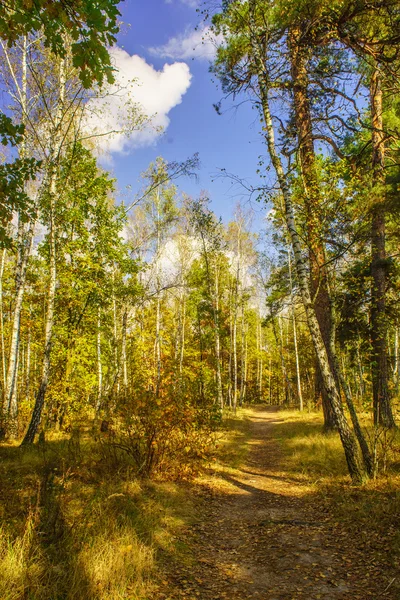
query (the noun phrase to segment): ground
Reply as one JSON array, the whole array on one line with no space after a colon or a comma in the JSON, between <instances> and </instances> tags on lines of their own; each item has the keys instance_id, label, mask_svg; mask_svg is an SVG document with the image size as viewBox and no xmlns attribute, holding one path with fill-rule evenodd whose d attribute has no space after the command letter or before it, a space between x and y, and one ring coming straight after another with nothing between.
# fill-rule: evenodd
<instances>
[{"instance_id":1,"label":"ground","mask_svg":"<svg viewBox=\"0 0 400 600\"><path fill-rule=\"evenodd\" d=\"M158 600L244 600L248 599L267 600L339 600L400 599L399 577L393 561L386 561L378 542L370 541L367 531L356 531L343 522L338 521L327 503L322 502L305 481L286 472L282 463L282 452L275 433L282 420L276 408L253 410L249 418L248 452L243 465L214 473L198 484L196 505L197 515L192 524L179 531L178 545L185 550L165 562L163 575L154 598Z\"/></svg>"}]
</instances>

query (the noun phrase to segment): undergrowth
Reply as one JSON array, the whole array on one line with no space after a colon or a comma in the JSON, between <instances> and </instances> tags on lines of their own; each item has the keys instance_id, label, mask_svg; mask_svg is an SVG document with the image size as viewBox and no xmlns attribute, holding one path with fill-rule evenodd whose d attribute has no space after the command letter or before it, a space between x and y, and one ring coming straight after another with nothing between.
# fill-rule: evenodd
<instances>
[{"instance_id":1,"label":"undergrowth","mask_svg":"<svg viewBox=\"0 0 400 600\"><path fill-rule=\"evenodd\" d=\"M112 471L102 457L97 445L90 440L77 440L51 440L26 449L10 446L0 448L0 515L2 526L0 530L0 600L147 600L152 597L158 555L175 552L174 532L190 513L191 505L183 486L171 481L138 480L127 468Z\"/></svg>"},{"instance_id":2,"label":"undergrowth","mask_svg":"<svg viewBox=\"0 0 400 600\"><path fill-rule=\"evenodd\" d=\"M122 437L115 433L115 427L94 439L89 428L74 429L70 434L50 434L33 446L21 448L11 444L0 446L0 519L3 525L0 529L0 600L149 600L155 596L163 563L180 556L183 561L186 550L179 541L177 533L181 528L196 519L194 494L200 489L198 475L209 467L215 470L238 466L246 458L248 430L245 414L242 410L237 416L228 414L216 436L217 442L209 438L208 449L204 438L200 446L198 435L186 438L181 459L178 453L170 453L171 460L163 475L160 460L152 478L141 477L132 453L118 447Z\"/></svg>"}]
</instances>

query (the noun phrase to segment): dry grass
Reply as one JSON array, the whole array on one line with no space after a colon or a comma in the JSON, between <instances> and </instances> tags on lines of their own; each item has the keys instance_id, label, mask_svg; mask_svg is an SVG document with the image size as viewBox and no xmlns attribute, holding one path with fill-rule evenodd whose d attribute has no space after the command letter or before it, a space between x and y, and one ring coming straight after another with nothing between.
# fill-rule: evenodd
<instances>
[{"instance_id":1,"label":"dry grass","mask_svg":"<svg viewBox=\"0 0 400 600\"><path fill-rule=\"evenodd\" d=\"M302 478L305 483L311 484L315 493L311 501L326 505L326 510L338 521L343 523L347 529L356 532L368 532L368 542L379 548L383 548L388 557L397 557L400 552L400 485L399 464L400 432L375 432L368 426L370 419L368 415L362 415L362 422L371 442L377 438L376 450L380 466L384 468L376 479L356 488L350 484L343 452L338 433L323 434L322 429L323 419L320 413L303 413L282 410L279 415L283 423L275 425L283 456L282 465L286 472Z\"/></svg>"},{"instance_id":2,"label":"dry grass","mask_svg":"<svg viewBox=\"0 0 400 600\"><path fill-rule=\"evenodd\" d=\"M339 436L336 432L326 434L322 432L323 421L322 414L315 412L282 411L278 414L283 423L276 424L275 431L283 453L283 467L292 473L302 477L309 483L318 482L324 479L343 479L347 474L347 468Z\"/></svg>"},{"instance_id":3,"label":"dry grass","mask_svg":"<svg viewBox=\"0 0 400 600\"><path fill-rule=\"evenodd\" d=\"M24 450L12 446L0 448L0 517L4 525L0 532L0 600L146 600L151 598L155 586L159 555L176 552L174 536L178 527L190 516L191 502L186 496L184 486L169 482L140 482L132 478L126 470L120 473L107 470L96 455L96 449L89 440L77 441L58 439Z\"/></svg>"}]
</instances>

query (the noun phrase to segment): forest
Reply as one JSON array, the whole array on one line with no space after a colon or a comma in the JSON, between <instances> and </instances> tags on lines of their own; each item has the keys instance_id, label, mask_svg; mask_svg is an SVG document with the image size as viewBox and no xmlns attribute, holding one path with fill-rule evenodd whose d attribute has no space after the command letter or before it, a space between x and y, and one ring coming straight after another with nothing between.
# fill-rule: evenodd
<instances>
[{"instance_id":1,"label":"forest","mask_svg":"<svg viewBox=\"0 0 400 600\"><path fill-rule=\"evenodd\" d=\"M219 89L218 119L226 119L226 105L250 103L263 153L253 167L262 184L249 184L240 174L222 170L219 176L235 185L231 220L222 220L208 191L190 194L202 164L201 153L172 161L158 155L145 169L130 195L121 195L118 179L101 155L102 139L141 134L152 127L152 115L120 85L110 49L117 45L122 24L119 0L8 0L0 5L1 164L0 173L0 600L132 600L359 599L400 597L400 348L400 4L398 0L230 0L196 3L198 15L215 47L208 73ZM105 131L117 95L124 97L125 117Z\"/></svg>"}]
</instances>

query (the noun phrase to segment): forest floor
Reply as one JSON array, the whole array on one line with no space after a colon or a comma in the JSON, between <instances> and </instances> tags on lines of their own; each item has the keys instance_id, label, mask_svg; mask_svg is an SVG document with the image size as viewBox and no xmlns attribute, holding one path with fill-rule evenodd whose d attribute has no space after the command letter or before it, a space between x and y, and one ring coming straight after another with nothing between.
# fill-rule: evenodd
<instances>
[{"instance_id":1,"label":"forest floor","mask_svg":"<svg viewBox=\"0 0 400 600\"><path fill-rule=\"evenodd\" d=\"M250 599L267 600L314 599L337 600L400 599L400 576L398 557L393 554L393 538L399 534L381 521L386 531L380 536L378 524L368 525L369 505L383 507L387 498L399 493L385 491L380 500L379 491L353 488L343 475L341 484L336 484L337 503L327 489L323 494L314 481L287 467L285 449L279 441L286 421L275 408L259 408L249 411L242 464L229 464L229 459L222 468L211 469L207 476L200 479L189 493L194 495L195 517L178 531L176 544L180 551L163 559L163 573L157 590L151 598L159 600L241 600ZM345 514L335 511L345 497Z\"/></svg>"}]
</instances>

